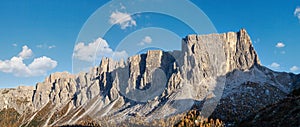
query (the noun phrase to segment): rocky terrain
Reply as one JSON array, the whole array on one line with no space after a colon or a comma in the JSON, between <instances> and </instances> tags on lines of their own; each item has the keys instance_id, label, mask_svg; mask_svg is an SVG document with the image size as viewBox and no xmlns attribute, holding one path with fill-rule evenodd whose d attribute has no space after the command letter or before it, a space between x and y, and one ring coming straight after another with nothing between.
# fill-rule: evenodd
<instances>
[{"instance_id":1,"label":"rocky terrain","mask_svg":"<svg viewBox=\"0 0 300 127\"><path fill-rule=\"evenodd\" d=\"M279 101L279 102L269 105L262 109L251 115L246 119L239 123L240 126L290 126L299 126L300 124L300 120L299 122L300 116L300 89L296 89L286 98Z\"/></svg>"},{"instance_id":2,"label":"rocky terrain","mask_svg":"<svg viewBox=\"0 0 300 127\"><path fill-rule=\"evenodd\" d=\"M145 54L136 55L128 58L126 61L117 61L107 58L103 58L99 66L91 68L90 72L87 73L83 72L75 75L64 72L55 73L46 78L44 82L38 83L35 88L27 87L19 87L16 89L4 89L0 90L0 107L1 113L12 117L5 119L0 119L0 123L10 124L13 120L14 126L52 126L75 125L89 122L104 126L111 125L117 125L127 121L146 122L150 122L162 119L175 118L169 122L168 125L175 125L180 119L175 119L177 115L184 113L193 108L200 112L202 117L218 118L228 125L235 125L251 116L267 106L280 101L287 97L292 91L300 86L300 75L273 71L261 65L257 54L254 49L250 38L245 29L236 32L231 32L220 34L198 35L190 35L182 40L182 50L165 52L157 50L149 51ZM10 116L8 112L14 112Z\"/></svg>"}]
</instances>

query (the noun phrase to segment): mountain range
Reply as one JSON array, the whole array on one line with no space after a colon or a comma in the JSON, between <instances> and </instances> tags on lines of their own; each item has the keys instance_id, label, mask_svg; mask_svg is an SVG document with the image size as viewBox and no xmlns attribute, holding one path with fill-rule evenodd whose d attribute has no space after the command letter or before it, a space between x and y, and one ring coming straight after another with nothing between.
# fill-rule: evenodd
<instances>
[{"instance_id":1,"label":"mountain range","mask_svg":"<svg viewBox=\"0 0 300 127\"><path fill-rule=\"evenodd\" d=\"M264 119L272 119L272 115L266 116L262 114L269 114L274 108L287 102L291 103L292 109L282 106L281 111L291 112L297 115L288 115L283 121L293 117L292 121L293 125L299 126L299 98L297 94L292 94L300 88L300 75L290 73L274 71L262 65L256 52L252 44L250 37L244 28L236 32L230 32L218 34L198 35L189 35L182 39L182 49L177 51L148 50L147 53L132 56L125 60L116 61L110 58L103 58L99 66L91 68L89 72L83 72L76 74L71 74L67 72L59 72L51 74L45 78L44 82L37 83L35 87L27 86L20 86L16 88L8 88L0 90L0 121L1 125L12 126L55 126L78 125L89 123L95 123L103 126L124 124L143 122L141 123L152 122L156 120L175 118L173 120L167 121L169 125L175 125L180 119L179 115L185 113L192 109L196 109L203 117L216 118L221 119L227 126L243 125L258 126L258 123L262 125L280 125L277 116L273 122ZM285 125L289 125L289 122L281 122Z\"/></svg>"}]
</instances>

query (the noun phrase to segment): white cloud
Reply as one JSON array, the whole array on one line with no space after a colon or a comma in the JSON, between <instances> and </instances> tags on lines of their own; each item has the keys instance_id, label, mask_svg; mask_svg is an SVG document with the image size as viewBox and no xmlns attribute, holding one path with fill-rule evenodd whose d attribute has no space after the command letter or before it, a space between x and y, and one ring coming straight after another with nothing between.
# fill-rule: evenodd
<instances>
[{"instance_id":1,"label":"white cloud","mask_svg":"<svg viewBox=\"0 0 300 127\"><path fill-rule=\"evenodd\" d=\"M152 38L149 36L145 36L143 40L139 43L138 44L138 45L142 45L140 46L147 44L151 44L152 42Z\"/></svg>"},{"instance_id":2,"label":"white cloud","mask_svg":"<svg viewBox=\"0 0 300 127\"><path fill-rule=\"evenodd\" d=\"M294 72L299 70L300 68L296 66L292 66L290 69L290 71Z\"/></svg>"},{"instance_id":3,"label":"white cloud","mask_svg":"<svg viewBox=\"0 0 300 127\"><path fill-rule=\"evenodd\" d=\"M144 42L150 44L152 42L152 38L150 36L146 36L143 40Z\"/></svg>"},{"instance_id":4,"label":"white cloud","mask_svg":"<svg viewBox=\"0 0 300 127\"><path fill-rule=\"evenodd\" d=\"M57 64L58 63L52 60L52 59L45 56L41 56L43 57L35 58L31 64L30 63L28 67L31 69L38 70L42 70L44 68L49 68L53 69Z\"/></svg>"},{"instance_id":5,"label":"white cloud","mask_svg":"<svg viewBox=\"0 0 300 127\"><path fill-rule=\"evenodd\" d=\"M22 47L22 51L20 52L18 56L24 59L26 59L30 58L33 54L32 50L28 48L29 47L25 45L25 46Z\"/></svg>"},{"instance_id":6,"label":"white cloud","mask_svg":"<svg viewBox=\"0 0 300 127\"><path fill-rule=\"evenodd\" d=\"M38 48L48 49L46 48L50 49L57 47L55 45L51 45L49 46L46 44L40 44L35 46Z\"/></svg>"},{"instance_id":7,"label":"white cloud","mask_svg":"<svg viewBox=\"0 0 300 127\"><path fill-rule=\"evenodd\" d=\"M127 51L115 52L111 49L106 41L107 40L101 39L103 38L99 38L93 42L86 44L86 45L82 42L81 42L76 45L75 44L74 52L73 56L77 59L83 61L89 62L93 62L96 58L97 57L98 59L104 57L113 57L114 59L117 58L125 58L128 56L126 52Z\"/></svg>"},{"instance_id":8,"label":"white cloud","mask_svg":"<svg viewBox=\"0 0 300 127\"><path fill-rule=\"evenodd\" d=\"M117 11L113 12L110 16L110 18L109 22L114 25L117 24L119 24L122 30L123 29L127 29L125 28L135 26L137 25L135 20L132 18L130 14Z\"/></svg>"},{"instance_id":9,"label":"white cloud","mask_svg":"<svg viewBox=\"0 0 300 127\"><path fill-rule=\"evenodd\" d=\"M23 46L23 50L19 53L19 56L15 56L13 57L9 60L3 60L5 61L0 60L0 71L4 72L5 73L11 73L16 76L19 77L29 77L45 75L47 71L48 71L55 68L57 66L57 62L45 56L37 58L34 59L32 63L31 63L27 66L24 62L23 60L29 56L30 56L33 54L31 48L30 50L27 46Z\"/></svg>"},{"instance_id":10,"label":"white cloud","mask_svg":"<svg viewBox=\"0 0 300 127\"><path fill-rule=\"evenodd\" d=\"M12 73L16 76L19 76L29 73L29 70L23 62L23 59L20 57L13 57L9 60L5 60L5 61L0 60L0 70L3 72L8 73Z\"/></svg>"},{"instance_id":11,"label":"white cloud","mask_svg":"<svg viewBox=\"0 0 300 127\"><path fill-rule=\"evenodd\" d=\"M281 42L278 42L276 45L277 48L281 48L285 47L285 44Z\"/></svg>"},{"instance_id":12,"label":"white cloud","mask_svg":"<svg viewBox=\"0 0 300 127\"><path fill-rule=\"evenodd\" d=\"M281 65L275 62L274 62L269 66L275 69L279 69L280 66Z\"/></svg>"},{"instance_id":13,"label":"white cloud","mask_svg":"<svg viewBox=\"0 0 300 127\"><path fill-rule=\"evenodd\" d=\"M57 47L54 45L52 45L47 47L50 49Z\"/></svg>"},{"instance_id":14,"label":"white cloud","mask_svg":"<svg viewBox=\"0 0 300 127\"><path fill-rule=\"evenodd\" d=\"M15 43L11 45L14 47L15 47L19 46Z\"/></svg>"},{"instance_id":15,"label":"white cloud","mask_svg":"<svg viewBox=\"0 0 300 127\"><path fill-rule=\"evenodd\" d=\"M294 12L294 16L296 16L299 20L300 22L300 7L297 7Z\"/></svg>"}]
</instances>

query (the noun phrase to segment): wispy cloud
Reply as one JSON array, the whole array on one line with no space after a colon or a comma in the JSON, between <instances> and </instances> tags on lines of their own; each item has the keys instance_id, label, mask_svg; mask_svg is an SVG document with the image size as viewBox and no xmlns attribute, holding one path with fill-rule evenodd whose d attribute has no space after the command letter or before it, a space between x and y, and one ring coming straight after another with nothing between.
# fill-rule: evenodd
<instances>
[{"instance_id":1,"label":"wispy cloud","mask_svg":"<svg viewBox=\"0 0 300 127\"><path fill-rule=\"evenodd\" d=\"M296 66L292 66L290 69L290 71L295 72L299 70L300 68Z\"/></svg>"},{"instance_id":2,"label":"wispy cloud","mask_svg":"<svg viewBox=\"0 0 300 127\"><path fill-rule=\"evenodd\" d=\"M295 11L294 12L294 16L296 16L300 22L300 7L296 7Z\"/></svg>"},{"instance_id":3,"label":"wispy cloud","mask_svg":"<svg viewBox=\"0 0 300 127\"><path fill-rule=\"evenodd\" d=\"M35 46L38 48L47 49L51 49L57 47L55 45L51 45L49 46L46 44L40 44Z\"/></svg>"},{"instance_id":4,"label":"wispy cloud","mask_svg":"<svg viewBox=\"0 0 300 127\"><path fill-rule=\"evenodd\" d=\"M27 66L24 62L24 60L30 58L33 54L32 50L25 45L25 46L22 47L22 51L20 52L18 56L13 56L11 59L7 60L0 60L0 71L6 73L10 73L18 77L29 77L45 75L47 72L48 71L54 69L57 65L57 61L52 60L52 59L45 56L44 56L37 58L34 59L33 62L28 65Z\"/></svg>"},{"instance_id":5,"label":"wispy cloud","mask_svg":"<svg viewBox=\"0 0 300 127\"><path fill-rule=\"evenodd\" d=\"M19 46L15 43L11 45L14 47L15 47Z\"/></svg>"},{"instance_id":6,"label":"wispy cloud","mask_svg":"<svg viewBox=\"0 0 300 127\"><path fill-rule=\"evenodd\" d=\"M286 54L286 52L284 51L279 52L282 54Z\"/></svg>"},{"instance_id":7,"label":"wispy cloud","mask_svg":"<svg viewBox=\"0 0 300 127\"><path fill-rule=\"evenodd\" d=\"M50 49L57 47L54 45L52 45L47 47Z\"/></svg>"},{"instance_id":8,"label":"wispy cloud","mask_svg":"<svg viewBox=\"0 0 300 127\"><path fill-rule=\"evenodd\" d=\"M75 45L74 53L73 56L77 59L83 61L89 62L93 62L96 58L96 57L100 58L105 57L111 57L119 59L122 58L126 58L128 55L126 51L122 51L118 52L116 51L114 52L109 46L109 45L106 40L102 39L103 38L98 38L98 39L94 41L87 44L85 44L82 42L79 43Z\"/></svg>"},{"instance_id":9,"label":"wispy cloud","mask_svg":"<svg viewBox=\"0 0 300 127\"><path fill-rule=\"evenodd\" d=\"M274 62L269 66L275 69L279 69L280 68L280 64L279 64L275 62Z\"/></svg>"},{"instance_id":10,"label":"wispy cloud","mask_svg":"<svg viewBox=\"0 0 300 127\"><path fill-rule=\"evenodd\" d=\"M136 21L132 18L130 14L125 12L114 11L110 16L110 18L109 22L113 25L117 24L120 25L121 29L126 29L128 27L137 26ZM123 9L125 9L125 6L122 6Z\"/></svg>"},{"instance_id":11,"label":"wispy cloud","mask_svg":"<svg viewBox=\"0 0 300 127\"><path fill-rule=\"evenodd\" d=\"M281 48L285 47L285 44L282 42L278 42L276 45L277 48Z\"/></svg>"},{"instance_id":12,"label":"wispy cloud","mask_svg":"<svg viewBox=\"0 0 300 127\"><path fill-rule=\"evenodd\" d=\"M142 41L137 44L142 46L146 44L151 44L152 42L152 38L149 36L145 36Z\"/></svg>"},{"instance_id":13,"label":"wispy cloud","mask_svg":"<svg viewBox=\"0 0 300 127\"><path fill-rule=\"evenodd\" d=\"M258 39L254 40L254 43L259 43L260 42L260 38L256 38Z\"/></svg>"},{"instance_id":14,"label":"wispy cloud","mask_svg":"<svg viewBox=\"0 0 300 127\"><path fill-rule=\"evenodd\" d=\"M121 10L125 10L126 8L121 2L120 4L120 8Z\"/></svg>"}]
</instances>

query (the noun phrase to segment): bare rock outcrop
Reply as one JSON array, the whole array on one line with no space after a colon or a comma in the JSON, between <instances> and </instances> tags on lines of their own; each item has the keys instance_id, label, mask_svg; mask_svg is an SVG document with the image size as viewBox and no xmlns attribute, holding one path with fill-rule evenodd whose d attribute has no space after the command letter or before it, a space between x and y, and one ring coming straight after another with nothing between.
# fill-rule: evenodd
<instances>
[{"instance_id":1,"label":"bare rock outcrop","mask_svg":"<svg viewBox=\"0 0 300 127\"><path fill-rule=\"evenodd\" d=\"M33 104L35 109L37 110L42 108L43 107L50 101L58 106L61 106L59 105L64 104L71 100L73 98L76 91L76 88L77 84L75 80L75 76L66 72L59 72L52 74L46 78L44 82L40 83L37 83L35 93L34 91L33 100Z\"/></svg>"},{"instance_id":2,"label":"bare rock outcrop","mask_svg":"<svg viewBox=\"0 0 300 127\"><path fill-rule=\"evenodd\" d=\"M0 111L4 109L12 108L16 110L19 114L21 114L29 110L29 111L33 111L32 96L33 96L34 88L35 87L29 86L20 86L16 88L10 88L0 89Z\"/></svg>"}]
</instances>

